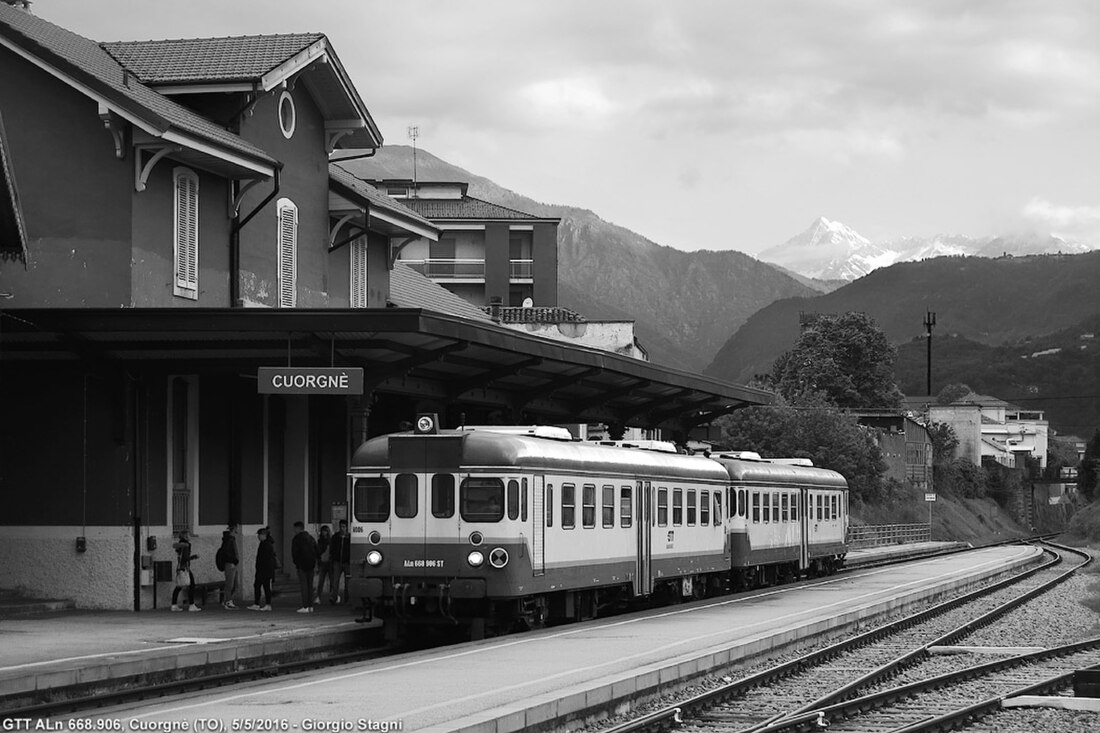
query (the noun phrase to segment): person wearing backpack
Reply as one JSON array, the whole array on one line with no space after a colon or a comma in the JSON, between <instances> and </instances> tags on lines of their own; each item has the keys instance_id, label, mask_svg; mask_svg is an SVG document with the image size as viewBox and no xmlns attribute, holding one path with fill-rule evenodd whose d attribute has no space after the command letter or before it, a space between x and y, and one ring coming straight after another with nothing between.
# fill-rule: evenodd
<instances>
[{"instance_id":1,"label":"person wearing backpack","mask_svg":"<svg viewBox=\"0 0 1100 733\"><path fill-rule=\"evenodd\" d=\"M293 563L297 569L300 586L302 607L298 609L297 613L308 613L313 612L314 591L313 586L313 578L318 556L317 544L315 538L306 530L303 521L297 521L293 524L296 533L292 540L291 550Z\"/></svg>"},{"instance_id":2,"label":"person wearing backpack","mask_svg":"<svg viewBox=\"0 0 1100 733\"><path fill-rule=\"evenodd\" d=\"M230 525L222 534L222 543L215 556L215 562L218 569L224 572L225 582L223 593L224 601L223 605L226 609L234 610L240 607L235 601L241 601L241 586L239 568L239 554L237 546L237 525Z\"/></svg>"}]
</instances>

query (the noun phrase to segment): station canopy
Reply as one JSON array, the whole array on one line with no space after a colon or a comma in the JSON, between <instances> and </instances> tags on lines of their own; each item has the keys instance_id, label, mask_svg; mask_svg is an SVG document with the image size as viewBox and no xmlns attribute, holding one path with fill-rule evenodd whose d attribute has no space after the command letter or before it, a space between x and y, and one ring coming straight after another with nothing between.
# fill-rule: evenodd
<instances>
[{"instance_id":1,"label":"station canopy","mask_svg":"<svg viewBox=\"0 0 1100 733\"><path fill-rule=\"evenodd\" d=\"M419 308L338 309L48 309L0 311L0 363L12 366L86 361L88 368L164 369L173 371L255 373L259 367L363 367L365 389L380 395L402 395L457 409L499 410L511 421L559 423L607 423L685 431L742 407L772 403L769 393L611 353L534 336L498 325Z\"/></svg>"}]
</instances>

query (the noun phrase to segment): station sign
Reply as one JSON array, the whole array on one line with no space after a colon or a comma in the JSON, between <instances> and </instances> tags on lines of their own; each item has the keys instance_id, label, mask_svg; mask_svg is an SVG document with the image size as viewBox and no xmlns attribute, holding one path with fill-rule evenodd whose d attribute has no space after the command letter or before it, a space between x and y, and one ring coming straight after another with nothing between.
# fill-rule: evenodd
<instances>
[{"instance_id":1,"label":"station sign","mask_svg":"<svg viewBox=\"0 0 1100 733\"><path fill-rule=\"evenodd\" d=\"M258 394L291 394L295 395L312 394L357 395L363 394L364 373L362 368L284 367L258 367Z\"/></svg>"},{"instance_id":2,"label":"station sign","mask_svg":"<svg viewBox=\"0 0 1100 733\"><path fill-rule=\"evenodd\" d=\"M925 493L924 497L926 502L935 502L937 498L936 493Z\"/></svg>"}]
</instances>

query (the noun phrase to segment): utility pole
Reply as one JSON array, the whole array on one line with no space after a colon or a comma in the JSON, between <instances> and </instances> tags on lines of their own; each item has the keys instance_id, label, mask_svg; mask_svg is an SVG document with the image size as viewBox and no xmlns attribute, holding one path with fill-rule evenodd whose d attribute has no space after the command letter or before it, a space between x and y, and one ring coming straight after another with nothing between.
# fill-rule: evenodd
<instances>
[{"instance_id":1,"label":"utility pole","mask_svg":"<svg viewBox=\"0 0 1100 733\"><path fill-rule=\"evenodd\" d=\"M932 396L932 378L931 374L932 366L932 335L933 329L936 324L936 313L927 310L923 323L927 332L927 392L928 396Z\"/></svg>"},{"instance_id":2,"label":"utility pole","mask_svg":"<svg viewBox=\"0 0 1100 733\"><path fill-rule=\"evenodd\" d=\"M419 135L419 126L408 126L408 137L412 140L413 148L413 187L414 197L417 187L417 154L416 141Z\"/></svg>"}]
</instances>

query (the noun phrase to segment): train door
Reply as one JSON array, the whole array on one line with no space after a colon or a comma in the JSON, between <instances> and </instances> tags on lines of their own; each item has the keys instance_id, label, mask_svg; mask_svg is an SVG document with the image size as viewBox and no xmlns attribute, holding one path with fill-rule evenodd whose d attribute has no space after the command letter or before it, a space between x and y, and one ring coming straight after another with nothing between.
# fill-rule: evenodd
<instances>
[{"instance_id":1,"label":"train door","mask_svg":"<svg viewBox=\"0 0 1100 733\"><path fill-rule=\"evenodd\" d=\"M809 567L810 561L809 552L810 554L810 530L809 530L811 518L809 515L810 506L808 489L803 488L799 490L798 499L800 550L799 566L801 570L805 570Z\"/></svg>"},{"instance_id":2,"label":"train door","mask_svg":"<svg viewBox=\"0 0 1100 733\"><path fill-rule=\"evenodd\" d=\"M654 528L651 524L652 514L652 494L651 483L647 481L638 481L636 486L637 519L636 523L637 552L634 585L634 592L637 597L651 594L653 589L652 566L652 539Z\"/></svg>"},{"instance_id":3,"label":"train door","mask_svg":"<svg viewBox=\"0 0 1100 733\"><path fill-rule=\"evenodd\" d=\"M544 576L545 536L546 521L545 508L545 476L537 475L532 478L531 545L531 557L533 576Z\"/></svg>"}]
</instances>

